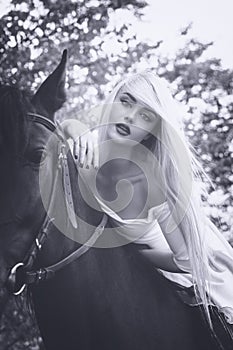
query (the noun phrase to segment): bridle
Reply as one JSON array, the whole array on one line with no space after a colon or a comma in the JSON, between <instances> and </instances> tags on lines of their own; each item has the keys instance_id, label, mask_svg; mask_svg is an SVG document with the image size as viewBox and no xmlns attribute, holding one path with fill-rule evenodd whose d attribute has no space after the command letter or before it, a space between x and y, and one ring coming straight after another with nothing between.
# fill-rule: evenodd
<instances>
[{"instance_id":1,"label":"bridle","mask_svg":"<svg viewBox=\"0 0 233 350\"><path fill-rule=\"evenodd\" d=\"M36 259L38 253L42 248L48 236L50 235L55 217L51 217L51 211L53 207L59 173L62 172L63 186L68 216L73 226L77 229L77 221L74 213L72 193L70 181L69 170L66 152L67 147L69 147L61 132L58 123L57 125L47 118L35 113L28 113L27 118L32 121L40 124L44 126L52 132L55 133L58 139L58 158L56 171L52 187L48 208L38 233L29 250L26 254L22 262L16 263L11 269L7 281L6 286L9 291L15 295L21 294L27 285L37 283L52 278L56 272L80 257L88 251L94 244L103 231L107 221L107 217L104 213L102 220L86 243L82 245L76 250L63 259L52 265L33 270L33 265Z\"/></svg>"}]
</instances>

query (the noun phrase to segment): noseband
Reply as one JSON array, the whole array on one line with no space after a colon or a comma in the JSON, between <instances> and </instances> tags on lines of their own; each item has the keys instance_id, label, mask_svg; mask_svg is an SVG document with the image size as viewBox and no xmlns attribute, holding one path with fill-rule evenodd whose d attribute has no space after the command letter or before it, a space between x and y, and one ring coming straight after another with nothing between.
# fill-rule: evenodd
<instances>
[{"instance_id":1,"label":"noseband","mask_svg":"<svg viewBox=\"0 0 233 350\"><path fill-rule=\"evenodd\" d=\"M67 143L59 129L59 124L57 125L47 118L43 116L33 113L28 113L27 116L33 122L41 124L51 131L55 133L58 139L58 156L56 172L54 178L47 212L37 235L23 261L15 264L10 271L6 285L9 291L15 295L21 294L27 285L50 279L59 270L77 259L89 250L94 244L103 231L107 221L107 217L105 213L101 221L88 241L66 257L55 264L35 270L33 270L33 265L38 253L42 248L51 231L52 225L55 218L50 216L53 205L56 191L56 186L59 172L62 172L63 183L67 212L70 220L73 226L77 229L77 223L75 215L71 188L68 163L66 153Z\"/></svg>"}]
</instances>

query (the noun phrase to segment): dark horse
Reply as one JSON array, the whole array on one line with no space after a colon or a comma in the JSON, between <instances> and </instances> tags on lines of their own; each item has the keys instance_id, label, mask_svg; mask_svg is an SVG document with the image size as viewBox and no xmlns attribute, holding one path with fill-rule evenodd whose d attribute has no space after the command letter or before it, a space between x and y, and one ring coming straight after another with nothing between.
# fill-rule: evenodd
<instances>
[{"instance_id":1,"label":"dark horse","mask_svg":"<svg viewBox=\"0 0 233 350\"><path fill-rule=\"evenodd\" d=\"M173 349L188 350L227 349L218 342L210 330L203 314L201 306L190 306L180 298L183 292L180 287L168 281L152 266L148 264L141 255L136 244L132 243L115 248L91 248L79 257L57 271L52 278L45 279L36 274L37 282L29 286L38 323L46 349L51 350L120 350L169 350ZM41 249L38 236L46 216L46 211L42 202L40 190L39 169L43 163L43 180L48 188L48 198L51 198L52 187L55 192L54 211L64 228L82 236L82 240L89 239L102 219L104 213L88 206L82 197L77 179L78 172L69 152L68 157L69 174L75 210L84 221L90 224L88 233L87 224L72 231L69 217L61 213L66 210L65 198L60 204L56 199L56 187L54 183L54 170L58 161L58 152L43 151L53 130L52 125L54 114L62 105L65 100L64 85L65 81L66 53L65 51L58 67L46 80L32 98L14 87L0 86L0 156L1 161L0 184L1 188L0 225L0 314L12 289L12 267L23 261L30 251L34 257L31 269L35 270L57 263L80 247L78 240L61 233L55 224L50 223L49 234ZM52 141L55 151L60 138L55 136Z\"/></svg>"}]
</instances>

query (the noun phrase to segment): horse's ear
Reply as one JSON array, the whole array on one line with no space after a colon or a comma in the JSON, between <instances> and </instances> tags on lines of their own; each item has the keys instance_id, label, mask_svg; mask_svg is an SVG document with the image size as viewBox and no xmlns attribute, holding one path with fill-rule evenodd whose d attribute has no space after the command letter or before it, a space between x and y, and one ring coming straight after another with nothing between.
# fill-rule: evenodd
<instances>
[{"instance_id":1,"label":"horse's ear","mask_svg":"<svg viewBox=\"0 0 233 350\"><path fill-rule=\"evenodd\" d=\"M60 109L66 100L65 86L66 72L67 54L67 50L63 50L62 59L57 67L48 77L41 85L32 99L32 104L36 107L36 111L51 119L53 119L55 112Z\"/></svg>"}]
</instances>

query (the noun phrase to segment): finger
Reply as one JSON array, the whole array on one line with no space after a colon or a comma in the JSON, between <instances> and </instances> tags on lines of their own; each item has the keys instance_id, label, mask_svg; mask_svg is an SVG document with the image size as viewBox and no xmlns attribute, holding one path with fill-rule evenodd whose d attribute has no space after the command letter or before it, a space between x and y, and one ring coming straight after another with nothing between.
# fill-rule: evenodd
<instances>
[{"instance_id":1,"label":"finger","mask_svg":"<svg viewBox=\"0 0 233 350\"><path fill-rule=\"evenodd\" d=\"M87 148L86 163L86 167L87 169L90 168L93 161L93 143L91 139L89 138L87 142Z\"/></svg>"},{"instance_id":2,"label":"finger","mask_svg":"<svg viewBox=\"0 0 233 350\"><path fill-rule=\"evenodd\" d=\"M78 161L79 153L79 138L77 138L74 140L73 147L73 155L76 161L77 159Z\"/></svg>"},{"instance_id":3,"label":"finger","mask_svg":"<svg viewBox=\"0 0 233 350\"><path fill-rule=\"evenodd\" d=\"M217 264L214 256L210 256L212 257L209 257L209 265L212 270L216 272L223 272L224 270L224 268L218 264Z\"/></svg>"},{"instance_id":4,"label":"finger","mask_svg":"<svg viewBox=\"0 0 233 350\"><path fill-rule=\"evenodd\" d=\"M97 129L94 129L92 132L93 148L93 165L95 169L98 169L99 167L99 146L98 148L99 142L99 134Z\"/></svg>"},{"instance_id":5,"label":"finger","mask_svg":"<svg viewBox=\"0 0 233 350\"><path fill-rule=\"evenodd\" d=\"M87 142L86 138L82 137L80 137L79 142L79 163L80 167L83 167L84 165L85 160L86 156L87 148Z\"/></svg>"},{"instance_id":6,"label":"finger","mask_svg":"<svg viewBox=\"0 0 233 350\"><path fill-rule=\"evenodd\" d=\"M221 251L215 251L214 254L217 261L219 261L220 264L226 268L227 267L232 273L233 271L233 258L227 255Z\"/></svg>"},{"instance_id":7,"label":"finger","mask_svg":"<svg viewBox=\"0 0 233 350\"><path fill-rule=\"evenodd\" d=\"M93 150L93 165L95 169L98 169L99 167L99 148L97 143L94 143Z\"/></svg>"}]
</instances>

